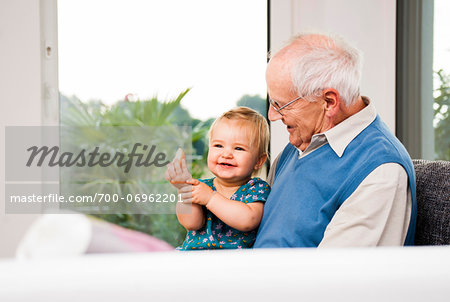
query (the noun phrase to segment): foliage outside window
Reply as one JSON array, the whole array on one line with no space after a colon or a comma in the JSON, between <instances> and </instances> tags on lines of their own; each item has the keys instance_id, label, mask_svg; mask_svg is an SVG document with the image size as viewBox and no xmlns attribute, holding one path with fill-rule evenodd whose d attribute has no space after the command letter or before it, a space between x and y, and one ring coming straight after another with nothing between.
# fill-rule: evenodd
<instances>
[{"instance_id":1,"label":"foliage outside window","mask_svg":"<svg viewBox=\"0 0 450 302\"><path fill-rule=\"evenodd\" d=\"M450 76L441 69L435 73L438 81L438 86L435 90L434 99L434 120L433 122L435 130L435 147L436 159L446 160L449 161L450 159L450 120L449 116L450 102Z\"/></svg>"},{"instance_id":2,"label":"foliage outside window","mask_svg":"<svg viewBox=\"0 0 450 302\"><path fill-rule=\"evenodd\" d=\"M186 90L173 100L164 102L155 98L131 102L127 100L117 102L110 106L106 105L99 100L95 101L83 102L75 96L68 97L61 94L60 100L61 108L61 126L67 126L90 127L94 128L98 126L160 126L169 125L192 126L192 174L194 178L203 178L208 171L206 162L208 143L208 130L214 119L201 120L192 118L188 110L184 109L181 105L182 98L190 91ZM175 214L98 214L97 217L124 227L143 232L164 240L174 246L180 245L184 239L186 231L178 222ZM259 96L244 95L235 105L250 107L265 115L267 110L265 100Z\"/></svg>"},{"instance_id":3,"label":"foliage outside window","mask_svg":"<svg viewBox=\"0 0 450 302\"><path fill-rule=\"evenodd\" d=\"M448 12L450 8L450 2L447 0L435 0L433 1L425 1L426 5L434 5L433 18L433 55L434 85L434 117L433 121L435 145L434 158L438 160L450 160L450 120L449 116L450 98L450 45L449 41L450 27L450 22L448 16Z\"/></svg>"}]
</instances>

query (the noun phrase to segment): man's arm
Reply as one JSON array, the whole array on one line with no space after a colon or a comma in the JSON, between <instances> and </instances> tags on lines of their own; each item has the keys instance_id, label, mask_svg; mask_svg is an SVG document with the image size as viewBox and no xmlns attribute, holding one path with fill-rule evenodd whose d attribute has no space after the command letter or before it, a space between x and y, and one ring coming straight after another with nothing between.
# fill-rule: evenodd
<instances>
[{"instance_id":1,"label":"man's arm","mask_svg":"<svg viewBox=\"0 0 450 302\"><path fill-rule=\"evenodd\" d=\"M406 172L401 165L394 163L388 163L380 166L370 173L347 200L340 207L325 230L324 237L318 247L339 247L362 246L384 246L403 245L408 229L411 212L411 196L408 181L408 177Z\"/></svg>"}]
</instances>

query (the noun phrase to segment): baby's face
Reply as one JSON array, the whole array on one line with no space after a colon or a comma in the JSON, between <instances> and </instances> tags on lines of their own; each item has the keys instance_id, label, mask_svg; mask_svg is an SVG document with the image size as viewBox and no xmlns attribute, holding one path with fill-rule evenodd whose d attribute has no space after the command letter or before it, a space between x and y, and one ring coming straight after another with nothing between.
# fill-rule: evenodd
<instances>
[{"instance_id":1,"label":"baby's face","mask_svg":"<svg viewBox=\"0 0 450 302\"><path fill-rule=\"evenodd\" d=\"M251 131L246 131L247 124L234 120L222 119L215 127L210 138L208 158L208 166L212 173L225 182L234 183L239 183L248 181L256 168L258 163L257 152L255 148L251 148L251 141L248 134Z\"/></svg>"}]
</instances>

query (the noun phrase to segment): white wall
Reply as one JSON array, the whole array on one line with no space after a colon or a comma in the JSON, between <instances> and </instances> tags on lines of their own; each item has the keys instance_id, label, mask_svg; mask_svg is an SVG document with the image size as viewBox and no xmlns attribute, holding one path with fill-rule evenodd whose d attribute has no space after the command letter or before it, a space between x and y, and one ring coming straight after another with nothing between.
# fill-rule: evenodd
<instances>
[{"instance_id":1,"label":"white wall","mask_svg":"<svg viewBox=\"0 0 450 302\"><path fill-rule=\"evenodd\" d=\"M272 50L277 50L293 35L299 32L314 30L324 32L332 32L340 35L364 52L364 63L361 90L362 94L370 97L382 119L387 123L391 130L395 133L395 65L396 19L396 0L277 0L271 2L271 26L270 30ZM288 142L288 135L284 125L279 121L271 124L272 136L271 143L273 160Z\"/></svg>"},{"instance_id":2,"label":"white wall","mask_svg":"<svg viewBox=\"0 0 450 302\"><path fill-rule=\"evenodd\" d=\"M41 124L41 79L39 1L35 0L0 0L0 84L1 100L0 121L2 130L0 132L0 168L0 197L0 257L12 256L19 240L28 226L36 217L35 215L5 215L4 210L5 194L4 190L5 172L5 126L36 126Z\"/></svg>"}]
</instances>

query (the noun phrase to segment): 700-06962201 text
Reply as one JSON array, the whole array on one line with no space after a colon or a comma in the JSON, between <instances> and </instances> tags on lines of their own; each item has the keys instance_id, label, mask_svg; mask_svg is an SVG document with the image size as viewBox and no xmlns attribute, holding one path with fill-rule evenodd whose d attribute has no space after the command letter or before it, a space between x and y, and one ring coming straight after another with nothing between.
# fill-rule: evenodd
<instances>
[{"instance_id":1,"label":"700-06962201 text","mask_svg":"<svg viewBox=\"0 0 450 302\"><path fill-rule=\"evenodd\" d=\"M54 193L41 195L34 194L28 195L11 195L9 202L12 203L111 203L123 202L134 203L169 203L182 202L180 194L155 193L143 194L144 193L136 194L127 194L123 196L116 194L95 193L95 195L74 195L66 196Z\"/></svg>"}]
</instances>

